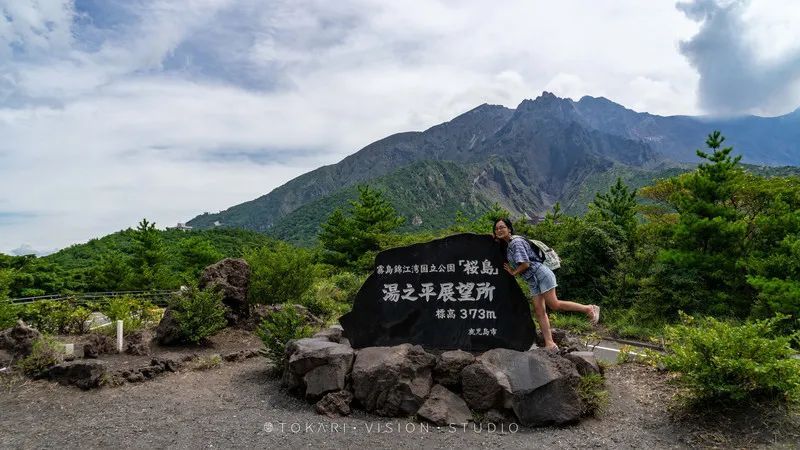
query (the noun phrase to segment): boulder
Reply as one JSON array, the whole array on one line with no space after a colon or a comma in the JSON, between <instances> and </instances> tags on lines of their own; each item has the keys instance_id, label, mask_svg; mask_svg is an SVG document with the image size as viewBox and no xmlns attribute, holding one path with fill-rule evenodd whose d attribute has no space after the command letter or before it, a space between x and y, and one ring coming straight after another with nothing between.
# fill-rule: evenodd
<instances>
[{"instance_id":1,"label":"boulder","mask_svg":"<svg viewBox=\"0 0 800 450\"><path fill-rule=\"evenodd\" d=\"M337 343L341 343L343 331L341 327L329 327L318 332L311 337L317 339L322 339Z\"/></svg>"},{"instance_id":2,"label":"boulder","mask_svg":"<svg viewBox=\"0 0 800 450\"><path fill-rule=\"evenodd\" d=\"M51 367L39 375L39 378L45 378L63 385L73 385L85 390L99 387L108 370L104 362L98 361L75 360L75 361L61 363Z\"/></svg>"},{"instance_id":3,"label":"boulder","mask_svg":"<svg viewBox=\"0 0 800 450\"><path fill-rule=\"evenodd\" d=\"M249 316L248 290L250 282L251 269L249 265L244 259L226 258L210 266L206 267L200 277L198 284L200 289L215 289L223 294L222 302L226 307L226 317L231 325L237 324Z\"/></svg>"},{"instance_id":4,"label":"boulder","mask_svg":"<svg viewBox=\"0 0 800 450\"><path fill-rule=\"evenodd\" d=\"M165 346L180 344L183 340L183 335L177 321L174 316L173 311L169 308L167 308L159 324L155 330L155 338L158 343Z\"/></svg>"},{"instance_id":5,"label":"boulder","mask_svg":"<svg viewBox=\"0 0 800 450\"><path fill-rule=\"evenodd\" d=\"M327 393L344 389L347 375L353 365L354 353L352 348L344 345L324 340L308 338L291 341L287 346L287 360L286 371L291 372L283 376L289 384L294 385L295 389L299 387L306 397L310 399L316 399Z\"/></svg>"},{"instance_id":6,"label":"boulder","mask_svg":"<svg viewBox=\"0 0 800 450\"><path fill-rule=\"evenodd\" d=\"M315 404L315 411L319 414L332 418L349 415L351 411L350 405L353 398L353 394L346 390L340 390L342 391L332 392L327 394Z\"/></svg>"},{"instance_id":7,"label":"boulder","mask_svg":"<svg viewBox=\"0 0 800 450\"><path fill-rule=\"evenodd\" d=\"M357 353L351 374L355 399L368 411L379 415L391 417L406 416L416 413L428 395L432 384L432 371L436 357L425 352L421 346L408 344L390 347L370 347L362 349Z\"/></svg>"},{"instance_id":8,"label":"boulder","mask_svg":"<svg viewBox=\"0 0 800 450\"><path fill-rule=\"evenodd\" d=\"M579 374L583 376L590 374L601 374L601 370L593 352L585 351L587 352L575 352L564 355L566 359L574 363Z\"/></svg>"},{"instance_id":9,"label":"boulder","mask_svg":"<svg viewBox=\"0 0 800 450\"><path fill-rule=\"evenodd\" d=\"M150 352L150 345L152 338L151 334L145 330L140 330L132 333L125 337L125 351L127 354L139 356L148 355Z\"/></svg>"},{"instance_id":10,"label":"boulder","mask_svg":"<svg viewBox=\"0 0 800 450\"><path fill-rule=\"evenodd\" d=\"M459 350L447 351L441 354L436 363L433 374L433 381L457 392L461 392L461 371L469 365L475 362L475 357L471 354L467 352Z\"/></svg>"},{"instance_id":11,"label":"boulder","mask_svg":"<svg viewBox=\"0 0 800 450\"><path fill-rule=\"evenodd\" d=\"M471 411L463 399L443 386L436 384L431 390L428 398L417 412L417 415L437 425L460 424L466 423L472 419Z\"/></svg>"},{"instance_id":12,"label":"boulder","mask_svg":"<svg viewBox=\"0 0 800 450\"><path fill-rule=\"evenodd\" d=\"M461 374L461 382L463 391L462 395L469 407L477 411L484 411L497 408L501 409L509 406L511 391L510 383L505 373L498 368L484 361L478 361L464 368Z\"/></svg>"},{"instance_id":13,"label":"boulder","mask_svg":"<svg viewBox=\"0 0 800 450\"><path fill-rule=\"evenodd\" d=\"M573 363L557 355L541 350L522 352L506 349L495 349L482 354L478 359L501 370L507 376L511 390L511 407L522 425L529 426L536 426L552 424L561 424L577 421L581 416L582 404L577 388L580 377Z\"/></svg>"},{"instance_id":14,"label":"boulder","mask_svg":"<svg viewBox=\"0 0 800 450\"><path fill-rule=\"evenodd\" d=\"M117 353L116 344L113 338L104 334L94 333L86 336L83 346L83 352L84 358L96 358L102 354L112 354Z\"/></svg>"},{"instance_id":15,"label":"boulder","mask_svg":"<svg viewBox=\"0 0 800 450\"><path fill-rule=\"evenodd\" d=\"M560 349L560 354L579 351L588 351L586 345L579 339L566 330L554 328L551 331L552 336L555 343ZM535 343L539 347L544 347L544 342L541 331L537 331Z\"/></svg>"},{"instance_id":16,"label":"boulder","mask_svg":"<svg viewBox=\"0 0 800 450\"><path fill-rule=\"evenodd\" d=\"M0 349L6 349L16 358L21 358L29 355L32 351L34 343L41 337L41 333L35 329L26 325L22 320L19 320L16 325L1 332L0 333Z\"/></svg>"}]
</instances>

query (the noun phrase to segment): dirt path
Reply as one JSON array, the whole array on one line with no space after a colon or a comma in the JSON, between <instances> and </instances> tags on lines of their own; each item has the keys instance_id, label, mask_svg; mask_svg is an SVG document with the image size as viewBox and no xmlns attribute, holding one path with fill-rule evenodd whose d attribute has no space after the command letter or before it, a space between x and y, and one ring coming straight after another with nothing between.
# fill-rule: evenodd
<instances>
[{"instance_id":1,"label":"dirt path","mask_svg":"<svg viewBox=\"0 0 800 450\"><path fill-rule=\"evenodd\" d=\"M666 406L672 390L665 386L664 377L647 368L631 365L612 368L607 374L611 397L609 408L601 419L586 419L577 425L559 428L489 430L486 425L456 429L428 427L412 421L380 418L359 412L348 418L332 420L316 415L310 405L283 393L277 381L267 378L264 359L254 359L203 372L188 371L167 375L148 382L86 392L41 381L6 387L0 393L0 446L7 448L96 448L104 447L145 448L253 447L260 448L466 448L485 447L518 448L680 448L701 446L798 448L800 436L784 432L779 433L754 426L749 432L736 423L708 425L696 420L671 420Z\"/></svg>"}]
</instances>

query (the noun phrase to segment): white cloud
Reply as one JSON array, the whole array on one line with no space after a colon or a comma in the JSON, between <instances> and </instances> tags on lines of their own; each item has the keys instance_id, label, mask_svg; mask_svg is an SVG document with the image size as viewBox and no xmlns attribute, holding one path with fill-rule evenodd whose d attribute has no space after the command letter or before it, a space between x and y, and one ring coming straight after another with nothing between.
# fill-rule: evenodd
<instances>
[{"instance_id":1,"label":"white cloud","mask_svg":"<svg viewBox=\"0 0 800 450\"><path fill-rule=\"evenodd\" d=\"M334 162L375 140L396 132L425 129L485 102L512 106L547 89L565 96L602 95L633 108L661 114L690 114L700 112L695 105L698 76L678 50L678 41L691 38L702 27L666 2L642 2L637 0L556 2L520 0L496 3L411 0L405 2L294 0L139 0L122 3L88 3L0 0L0 211L0 251L9 251L24 242L35 248L60 247L131 226L145 216L165 227L207 211L213 212L256 197L317 166Z\"/></svg>"}]
</instances>

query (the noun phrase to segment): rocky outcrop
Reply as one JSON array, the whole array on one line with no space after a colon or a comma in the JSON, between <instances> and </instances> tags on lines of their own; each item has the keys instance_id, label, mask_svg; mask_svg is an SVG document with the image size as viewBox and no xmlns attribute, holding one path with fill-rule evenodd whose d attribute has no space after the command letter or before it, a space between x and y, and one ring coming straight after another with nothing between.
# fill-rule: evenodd
<instances>
[{"instance_id":1,"label":"rocky outcrop","mask_svg":"<svg viewBox=\"0 0 800 450\"><path fill-rule=\"evenodd\" d=\"M470 410L465 401L460 397L443 386L437 384L431 389L429 397L417 412L417 415L437 425L462 424L472 420L472 415Z\"/></svg>"},{"instance_id":2,"label":"rocky outcrop","mask_svg":"<svg viewBox=\"0 0 800 450\"><path fill-rule=\"evenodd\" d=\"M8 350L15 358L21 358L30 354L33 348L34 343L41 337L41 333L35 329L26 325L22 320L19 320L16 325L1 332L0 333L0 348Z\"/></svg>"},{"instance_id":3,"label":"rocky outcrop","mask_svg":"<svg viewBox=\"0 0 800 450\"><path fill-rule=\"evenodd\" d=\"M368 411L387 417L406 416L416 413L429 394L432 383L432 370L435 363L435 357L425 352L422 347L404 344L393 347L370 347L359 350L354 363L352 373L353 390L356 400Z\"/></svg>"},{"instance_id":4,"label":"rocky outcrop","mask_svg":"<svg viewBox=\"0 0 800 450\"><path fill-rule=\"evenodd\" d=\"M307 399L316 399L329 392L344 390L347 376L353 364L354 352L349 346L320 339L307 338L292 341L288 344L286 354L287 362L283 380L292 389L299 390Z\"/></svg>"},{"instance_id":5,"label":"rocky outcrop","mask_svg":"<svg viewBox=\"0 0 800 450\"><path fill-rule=\"evenodd\" d=\"M206 267L200 277L198 285L200 289L212 289L222 293L222 301L226 308L226 317L230 325L237 325L249 316L248 290L250 282L251 269L248 263L243 259L226 258L210 266Z\"/></svg>"},{"instance_id":6,"label":"rocky outcrop","mask_svg":"<svg viewBox=\"0 0 800 450\"><path fill-rule=\"evenodd\" d=\"M592 374L601 374L601 369L593 352L586 351L584 352L575 352L564 355L564 357L570 361L575 365L578 372L581 376Z\"/></svg>"},{"instance_id":7,"label":"rocky outcrop","mask_svg":"<svg viewBox=\"0 0 800 450\"><path fill-rule=\"evenodd\" d=\"M484 411L497 408L501 409L507 406L507 400L510 396L511 392L510 384L506 374L496 367L483 361L479 361L466 367L462 372L462 377L463 397L471 408L476 411Z\"/></svg>"}]
</instances>

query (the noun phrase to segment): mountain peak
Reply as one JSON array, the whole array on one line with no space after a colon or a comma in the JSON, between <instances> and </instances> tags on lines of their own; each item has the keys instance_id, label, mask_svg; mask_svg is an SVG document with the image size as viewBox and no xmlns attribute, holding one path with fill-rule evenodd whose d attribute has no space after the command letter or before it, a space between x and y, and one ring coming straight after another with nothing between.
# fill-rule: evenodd
<instances>
[{"instance_id":1,"label":"mountain peak","mask_svg":"<svg viewBox=\"0 0 800 450\"><path fill-rule=\"evenodd\" d=\"M580 121L580 115L576 109L573 100L566 98L561 98L545 90L541 95L532 100L528 99L523 100L518 106L516 110L516 115L525 115L532 114L538 117L549 117L564 121Z\"/></svg>"}]
</instances>

